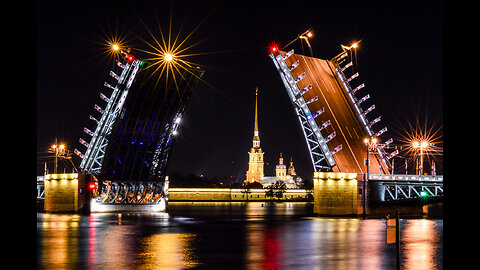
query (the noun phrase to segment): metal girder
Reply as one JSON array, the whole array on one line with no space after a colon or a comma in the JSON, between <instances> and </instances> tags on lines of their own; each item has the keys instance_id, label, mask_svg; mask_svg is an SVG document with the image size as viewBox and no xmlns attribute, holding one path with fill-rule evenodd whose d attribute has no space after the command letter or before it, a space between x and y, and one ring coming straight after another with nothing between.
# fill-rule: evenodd
<instances>
[{"instance_id":1,"label":"metal girder","mask_svg":"<svg viewBox=\"0 0 480 270\"><path fill-rule=\"evenodd\" d=\"M384 196L383 201L387 201L396 200L417 198L422 197L422 192L425 192L429 196L443 196L443 183L383 183Z\"/></svg>"},{"instance_id":2,"label":"metal girder","mask_svg":"<svg viewBox=\"0 0 480 270\"><path fill-rule=\"evenodd\" d=\"M121 182L105 181L101 190L100 199L101 203L114 204L123 204L130 203L128 204L141 203L157 203L166 195L164 191L164 182Z\"/></svg>"},{"instance_id":3,"label":"metal girder","mask_svg":"<svg viewBox=\"0 0 480 270\"><path fill-rule=\"evenodd\" d=\"M127 63L124 68L122 73L118 80L116 85L105 109L94 133L79 167L83 170L91 173L96 176L100 175L103 160L108 142L108 137L110 134L116 119L122 110L123 104L127 96L130 87L139 69L141 62L139 59L135 59L131 64Z\"/></svg>"}]
</instances>

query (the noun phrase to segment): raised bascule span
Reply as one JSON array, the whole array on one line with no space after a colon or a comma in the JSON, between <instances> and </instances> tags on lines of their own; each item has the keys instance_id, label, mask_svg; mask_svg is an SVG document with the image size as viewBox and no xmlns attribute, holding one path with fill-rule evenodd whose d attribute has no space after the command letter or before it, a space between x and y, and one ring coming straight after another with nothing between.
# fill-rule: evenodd
<instances>
[{"instance_id":1,"label":"raised bascule span","mask_svg":"<svg viewBox=\"0 0 480 270\"><path fill-rule=\"evenodd\" d=\"M352 66L347 49L332 60L325 60L294 53L294 49L288 52L275 50L269 54L278 71L297 115L306 140L313 166L315 172L326 171L353 173L366 173L366 167L363 161L368 157L364 138L379 138L388 128L381 126L380 117L372 118L366 116L376 107L374 105L363 109L365 102L370 96L363 90L366 84L358 83L358 72L347 77L346 73ZM389 159L395 155L385 153L382 147L377 147L375 155L370 155L370 173L389 174L390 164ZM383 142L391 142L391 140L381 138ZM349 83L355 83L354 89Z\"/></svg>"},{"instance_id":2,"label":"raised bascule span","mask_svg":"<svg viewBox=\"0 0 480 270\"><path fill-rule=\"evenodd\" d=\"M105 109L95 103L95 108L101 117L89 116L96 124L95 132L85 127L84 132L92 139L80 139L80 143L87 147L85 154L75 148L75 153L82 158L80 169L95 176L99 181L99 191L95 206L101 208L102 204L125 204L166 203L168 191L165 175L168 159L173 143L173 138L180 123L182 115L196 85L204 72L200 67L178 68L178 77L168 79L166 74L155 74L155 67L149 68L150 63L136 58L130 54L117 64L109 74L113 79L104 83L105 92L100 94L100 98L107 103Z\"/></svg>"}]
</instances>

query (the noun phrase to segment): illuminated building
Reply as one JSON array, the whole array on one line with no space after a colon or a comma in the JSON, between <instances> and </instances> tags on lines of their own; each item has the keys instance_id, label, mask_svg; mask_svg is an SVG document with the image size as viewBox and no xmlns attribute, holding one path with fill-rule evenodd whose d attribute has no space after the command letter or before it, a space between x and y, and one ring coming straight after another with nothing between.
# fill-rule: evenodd
<instances>
[{"instance_id":1,"label":"illuminated building","mask_svg":"<svg viewBox=\"0 0 480 270\"><path fill-rule=\"evenodd\" d=\"M256 90L255 117L254 132L253 141L253 145L249 153L249 167L246 173L246 177L245 182L253 183L254 182L262 183L264 176L264 161L263 157L264 153L260 146L260 140L258 126L258 87Z\"/></svg>"},{"instance_id":2,"label":"illuminated building","mask_svg":"<svg viewBox=\"0 0 480 270\"><path fill-rule=\"evenodd\" d=\"M283 160L282 153L280 153L279 162L278 166L277 164L276 167L276 177L280 179L285 180L287 177L287 171L286 166L287 165L283 164Z\"/></svg>"},{"instance_id":3,"label":"illuminated building","mask_svg":"<svg viewBox=\"0 0 480 270\"><path fill-rule=\"evenodd\" d=\"M244 182L248 183L252 183L256 182L266 186L273 184L277 181L283 181L287 186L287 188L296 188L298 183L301 181L301 177L296 176L294 167L293 166L293 161L291 161L287 173L287 168L285 164L283 164L283 158L281 152L280 154L279 163L276 167L276 176L264 176L264 153L260 146L260 141L258 125L258 87L256 90L255 117L253 142L253 145L249 153L249 165L248 169L246 173L246 178Z\"/></svg>"},{"instance_id":4,"label":"illuminated building","mask_svg":"<svg viewBox=\"0 0 480 270\"><path fill-rule=\"evenodd\" d=\"M293 161L292 158L291 158L289 167L287 173L289 175L293 177L297 175L296 174L295 169L293 165Z\"/></svg>"},{"instance_id":5,"label":"illuminated building","mask_svg":"<svg viewBox=\"0 0 480 270\"><path fill-rule=\"evenodd\" d=\"M297 176L295 172L295 169L293 165L293 161L291 158L290 164L287 171L287 168L285 164L283 164L283 160L282 153L280 153L279 162L276 166L276 176L265 176L261 184L265 187L271 185L276 183L274 182L280 181L285 183L287 188L296 188L300 185L301 181L301 177Z\"/></svg>"}]
</instances>

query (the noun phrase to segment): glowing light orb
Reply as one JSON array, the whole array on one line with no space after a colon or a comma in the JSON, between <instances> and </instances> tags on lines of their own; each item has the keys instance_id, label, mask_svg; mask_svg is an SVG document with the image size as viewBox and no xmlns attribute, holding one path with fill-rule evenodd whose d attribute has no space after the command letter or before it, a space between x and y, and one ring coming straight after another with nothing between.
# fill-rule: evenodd
<instances>
[{"instance_id":1,"label":"glowing light orb","mask_svg":"<svg viewBox=\"0 0 480 270\"><path fill-rule=\"evenodd\" d=\"M279 52L277 51L279 50L277 45L272 45L271 47L270 45L270 51L273 53Z\"/></svg>"},{"instance_id":2,"label":"glowing light orb","mask_svg":"<svg viewBox=\"0 0 480 270\"><path fill-rule=\"evenodd\" d=\"M114 51L118 51L120 49L119 45L115 44L113 44L112 48Z\"/></svg>"},{"instance_id":3,"label":"glowing light orb","mask_svg":"<svg viewBox=\"0 0 480 270\"><path fill-rule=\"evenodd\" d=\"M169 62L173 60L173 55L168 53L166 53L164 57L166 62L167 60Z\"/></svg>"}]
</instances>

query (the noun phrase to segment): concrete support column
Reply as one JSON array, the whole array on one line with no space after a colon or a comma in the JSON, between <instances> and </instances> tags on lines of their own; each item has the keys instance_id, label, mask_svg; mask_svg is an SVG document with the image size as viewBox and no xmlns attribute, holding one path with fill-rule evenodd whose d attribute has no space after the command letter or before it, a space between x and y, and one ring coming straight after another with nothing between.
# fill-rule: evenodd
<instances>
[{"instance_id":1,"label":"concrete support column","mask_svg":"<svg viewBox=\"0 0 480 270\"><path fill-rule=\"evenodd\" d=\"M44 185L45 187L45 193L44 208L45 212L65 212L88 213L90 209L90 192L88 186L88 182L90 182L90 177L82 173L71 173L69 174L49 174L45 175Z\"/></svg>"},{"instance_id":2,"label":"concrete support column","mask_svg":"<svg viewBox=\"0 0 480 270\"><path fill-rule=\"evenodd\" d=\"M334 216L348 216L362 214L358 212L362 210L359 200L358 192L359 188L356 173L344 173L322 172L314 172L314 213L319 215Z\"/></svg>"}]
</instances>

